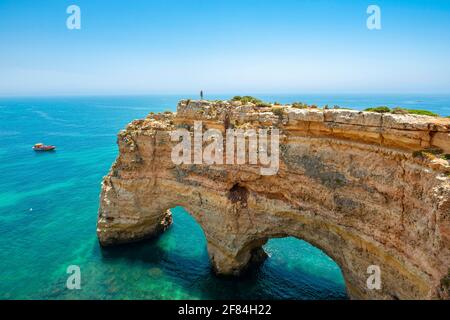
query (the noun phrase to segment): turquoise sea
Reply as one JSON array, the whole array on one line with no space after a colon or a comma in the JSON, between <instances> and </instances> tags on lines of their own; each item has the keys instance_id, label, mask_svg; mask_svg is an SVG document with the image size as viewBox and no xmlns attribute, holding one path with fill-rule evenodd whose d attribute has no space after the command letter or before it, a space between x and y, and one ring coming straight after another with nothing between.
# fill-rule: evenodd
<instances>
[{"instance_id":1,"label":"turquoise sea","mask_svg":"<svg viewBox=\"0 0 450 320\"><path fill-rule=\"evenodd\" d=\"M0 299L346 299L345 286L339 267L321 251L300 240L291 238L271 240L265 247L270 256L263 265L239 279L219 278L212 274L208 260L204 235L194 220L181 208L174 208L174 225L159 238L136 244L103 250L99 246L95 235L100 183L117 155L116 133L132 120L145 117L148 113L175 109L177 101L182 98L196 98L183 95L165 96L21 98L0 98ZM283 102L302 101L307 103L338 105L359 109L379 105L399 106L426 109L448 116L450 112L450 96L394 96L334 95L271 96L259 95L263 100ZM69 265L78 265L81 269L81 290L68 290L65 285L67 278L66 270ZM30 147L37 142L58 145L58 150L53 153L34 153ZM230 96L208 96L209 99L228 98Z\"/></svg>"}]
</instances>

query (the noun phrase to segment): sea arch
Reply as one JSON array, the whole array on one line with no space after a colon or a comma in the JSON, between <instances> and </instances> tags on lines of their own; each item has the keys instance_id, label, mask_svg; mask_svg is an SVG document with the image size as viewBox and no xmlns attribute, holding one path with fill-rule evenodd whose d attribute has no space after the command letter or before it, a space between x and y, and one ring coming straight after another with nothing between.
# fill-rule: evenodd
<instances>
[{"instance_id":1,"label":"sea arch","mask_svg":"<svg viewBox=\"0 0 450 320\"><path fill-rule=\"evenodd\" d=\"M450 154L449 140L450 121L392 115L382 115L340 110L323 111L286 109L285 113L271 116L266 113L259 118L258 113L215 103L181 101L176 114L152 115L145 120L134 121L117 137L120 153L110 172L103 180L97 231L101 244L106 246L138 240L156 235L163 231L170 221L167 209L177 206L184 207L199 223L205 234L211 263L218 274L239 275L251 264L264 258L262 247L269 238L290 236L305 240L323 251L337 263L343 272L349 297L368 299L417 299L448 298L448 268L450 260L450 187L447 162L432 158L421 152L424 148L437 147ZM170 131L181 126L191 131L194 121L203 119L205 128L226 129L225 122L255 126L277 126L283 135L280 147L280 170L275 176L261 176L259 167L251 165L175 165L171 160ZM369 266L378 266L381 271L381 289L367 287Z\"/></svg>"},{"instance_id":2,"label":"sea arch","mask_svg":"<svg viewBox=\"0 0 450 320\"><path fill-rule=\"evenodd\" d=\"M347 296L345 292L345 283L341 270L335 261L318 248L304 240L280 234L273 236L264 244L258 259L249 264L250 268L237 280L241 284L233 283L231 286L229 277L205 277L205 281L214 287L224 285L221 289L209 288L212 290L204 293L208 298L226 299L237 296L244 299L249 299L273 297L277 298L286 297L290 299L321 299L333 297L337 299L345 299ZM176 250L179 255L185 255L190 259L186 269L178 265L178 272L187 272L189 276L193 270L189 268L190 263L202 267L195 270L203 275L207 272L211 264L208 258L206 237L202 227L189 211L182 207L170 208L173 219L173 224L170 228L170 232L163 238L165 242L170 236L177 243L176 248L168 248L164 250ZM237 292L233 290L243 286L247 289Z\"/></svg>"}]
</instances>

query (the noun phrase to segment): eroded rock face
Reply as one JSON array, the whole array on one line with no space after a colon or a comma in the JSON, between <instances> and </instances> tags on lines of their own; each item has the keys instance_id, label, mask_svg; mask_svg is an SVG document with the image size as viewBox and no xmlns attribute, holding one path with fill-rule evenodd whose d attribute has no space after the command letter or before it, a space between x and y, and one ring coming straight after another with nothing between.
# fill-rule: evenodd
<instances>
[{"instance_id":1,"label":"eroded rock face","mask_svg":"<svg viewBox=\"0 0 450 320\"><path fill-rule=\"evenodd\" d=\"M208 243L208 252L215 271L220 274L238 275L253 261L263 258L262 246L271 238L292 236L306 240L326 252L341 267L350 297L374 299L448 299L450 256L450 164L441 154L450 154L450 119L421 116L382 114L344 110L297 109L286 107L274 114L272 109L226 102L180 101L176 114L149 115L145 120L135 120L118 134L119 156L103 181L97 231L102 246L131 242L154 236L165 230L172 220L168 209L178 206L184 207L202 227ZM202 121L204 129L215 128L224 132L226 128L279 128L282 135L280 143L280 169L275 176L262 176L257 165L173 165L170 152L175 143L171 142L169 132L177 128L192 129L194 121ZM381 290L369 290L366 284L369 265L380 265L382 285ZM439 151L421 152L429 147Z\"/></svg>"}]
</instances>

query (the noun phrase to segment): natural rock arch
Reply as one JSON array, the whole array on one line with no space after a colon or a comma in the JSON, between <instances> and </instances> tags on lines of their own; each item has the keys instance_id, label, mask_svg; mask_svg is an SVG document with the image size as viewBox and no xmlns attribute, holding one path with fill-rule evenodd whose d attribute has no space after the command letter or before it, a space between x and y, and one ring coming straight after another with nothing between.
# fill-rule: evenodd
<instances>
[{"instance_id":1,"label":"natural rock arch","mask_svg":"<svg viewBox=\"0 0 450 320\"><path fill-rule=\"evenodd\" d=\"M447 160L419 152L426 147L441 148L439 152L450 153L450 120L406 115L384 115L353 111L285 108L280 115L250 104L243 106L222 102L218 103L181 101L176 114L151 115L147 119L134 121L118 137L120 155L103 182L98 223L98 237L103 246L140 240L161 233L170 221L167 209L181 205L195 218L205 233L210 259L217 273L238 275L253 261L263 258L262 247L269 238L291 236L302 239L321 249L339 265L345 279L349 296L353 298L412 299L448 298L448 289L445 285L450 259L450 185L448 175L450 168ZM192 128L194 120L202 120L205 127L225 131L225 126L276 127L282 131L280 169L275 176L262 176L257 165L174 165L170 157L172 145L168 131L181 127ZM381 266L382 290L369 290L366 285L369 265Z\"/></svg>"}]
</instances>

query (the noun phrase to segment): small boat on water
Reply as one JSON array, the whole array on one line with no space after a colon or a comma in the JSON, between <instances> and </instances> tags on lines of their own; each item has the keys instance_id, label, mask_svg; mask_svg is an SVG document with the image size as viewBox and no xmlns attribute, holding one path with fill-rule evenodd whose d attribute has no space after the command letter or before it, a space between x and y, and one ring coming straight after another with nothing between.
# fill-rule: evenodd
<instances>
[{"instance_id":1,"label":"small boat on water","mask_svg":"<svg viewBox=\"0 0 450 320\"><path fill-rule=\"evenodd\" d=\"M38 143L33 146L33 150L36 151L52 151L56 149L56 146L49 145L45 145L42 143Z\"/></svg>"}]
</instances>

